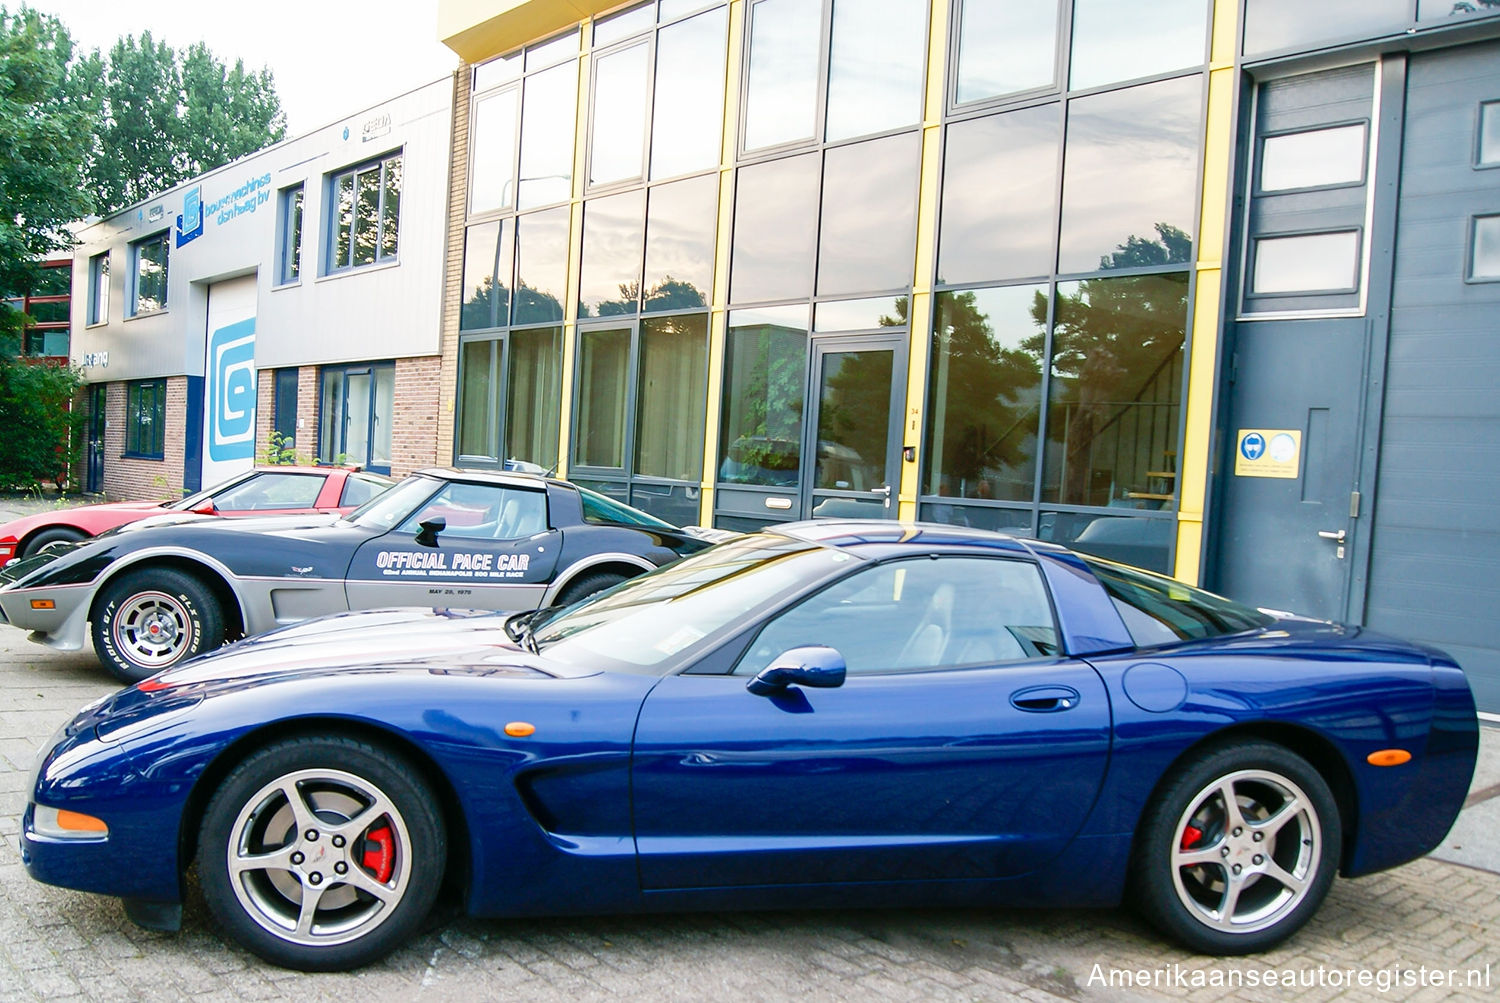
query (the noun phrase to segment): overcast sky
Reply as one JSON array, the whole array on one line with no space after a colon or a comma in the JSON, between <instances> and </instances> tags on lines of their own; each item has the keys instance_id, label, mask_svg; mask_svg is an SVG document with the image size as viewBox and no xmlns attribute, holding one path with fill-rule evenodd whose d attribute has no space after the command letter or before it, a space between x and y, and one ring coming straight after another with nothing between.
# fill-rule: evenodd
<instances>
[{"instance_id":1,"label":"overcast sky","mask_svg":"<svg viewBox=\"0 0 1500 1003\"><path fill-rule=\"evenodd\" d=\"M243 58L248 68L268 67L272 71L288 124L288 137L303 134L451 73L458 58L436 39L436 0L262 0L245 4L215 0L27 0L28 5L61 18L81 48L108 50L119 36L146 32L180 50L202 39L226 65ZM21 0L7 0L6 7L19 8Z\"/></svg>"}]
</instances>

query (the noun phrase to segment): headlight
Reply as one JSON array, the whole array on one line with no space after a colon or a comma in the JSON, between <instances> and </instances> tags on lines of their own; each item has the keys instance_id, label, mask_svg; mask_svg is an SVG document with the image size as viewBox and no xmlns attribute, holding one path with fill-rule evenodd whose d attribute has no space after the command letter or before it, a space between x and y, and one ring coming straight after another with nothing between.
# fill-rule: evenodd
<instances>
[{"instance_id":1,"label":"headlight","mask_svg":"<svg viewBox=\"0 0 1500 1003\"><path fill-rule=\"evenodd\" d=\"M38 835L58 839L81 840L96 840L108 838L108 825L102 820L90 815L66 809L59 809L35 803L32 814L32 829Z\"/></svg>"}]
</instances>

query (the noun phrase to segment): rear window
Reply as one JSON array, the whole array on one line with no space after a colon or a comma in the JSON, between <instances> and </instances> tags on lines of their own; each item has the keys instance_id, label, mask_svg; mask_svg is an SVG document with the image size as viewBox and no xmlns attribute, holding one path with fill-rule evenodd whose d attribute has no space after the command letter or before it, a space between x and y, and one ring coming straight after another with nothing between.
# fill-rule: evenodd
<instances>
[{"instance_id":1,"label":"rear window","mask_svg":"<svg viewBox=\"0 0 1500 1003\"><path fill-rule=\"evenodd\" d=\"M586 488L578 487L584 520L594 524L615 524L637 526L660 530L675 531L676 527L649 514Z\"/></svg>"},{"instance_id":2,"label":"rear window","mask_svg":"<svg viewBox=\"0 0 1500 1003\"><path fill-rule=\"evenodd\" d=\"M363 505L390 487L395 482L365 474L350 474L346 479L339 504L340 507L357 507Z\"/></svg>"},{"instance_id":3,"label":"rear window","mask_svg":"<svg viewBox=\"0 0 1500 1003\"><path fill-rule=\"evenodd\" d=\"M1269 626L1275 619L1255 609L1160 575L1086 556L1085 561L1108 593L1136 644L1143 647L1226 635Z\"/></svg>"}]
</instances>

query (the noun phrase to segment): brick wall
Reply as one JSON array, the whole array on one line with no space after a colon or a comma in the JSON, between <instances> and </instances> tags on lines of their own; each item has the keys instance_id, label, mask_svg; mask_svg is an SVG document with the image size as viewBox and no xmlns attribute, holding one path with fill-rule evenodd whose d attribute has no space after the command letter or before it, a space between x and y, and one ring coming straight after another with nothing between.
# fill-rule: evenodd
<instances>
[{"instance_id":1,"label":"brick wall","mask_svg":"<svg viewBox=\"0 0 1500 1003\"><path fill-rule=\"evenodd\" d=\"M186 425L187 377L167 377L163 460L154 460L123 457L125 442L127 385L124 381L108 384L107 397L104 467L104 493L110 500L142 500L180 497L182 493L185 439L188 433ZM200 435L202 430L194 430L192 434Z\"/></svg>"},{"instance_id":2,"label":"brick wall","mask_svg":"<svg viewBox=\"0 0 1500 1003\"><path fill-rule=\"evenodd\" d=\"M441 364L438 376L438 396L433 414L436 431L434 451L438 463L450 463L454 454L455 416L458 358L458 332L462 292L462 276L468 185L468 151L471 68L462 62L454 75L454 108L450 157L448 228L445 262L441 342Z\"/></svg>"},{"instance_id":3,"label":"brick wall","mask_svg":"<svg viewBox=\"0 0 1500 1003\"><path fill-rule=\"evenodd\" d=\"M417 358L397 359L395 365L395 410L392 429L392 475L399 478L416 469L448 462L446 452L440 460L438 452L439 428L443 422L439 410L445 359L434 356Z\"/></svg>"}]
</instances>

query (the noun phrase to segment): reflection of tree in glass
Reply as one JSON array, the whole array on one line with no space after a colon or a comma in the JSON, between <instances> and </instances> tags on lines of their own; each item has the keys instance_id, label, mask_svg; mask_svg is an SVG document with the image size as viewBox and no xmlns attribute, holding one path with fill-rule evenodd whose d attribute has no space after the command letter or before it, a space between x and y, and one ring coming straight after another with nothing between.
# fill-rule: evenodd
<instances>
[{"instance_id":1,"label":"reflection of tree in glass","mask_svg":"<svg viewBox=\"0 0 1500 1003\"><path fill-rule=\"evenodd\" d=\"M1175 409L1180 401L1180 366L1187 312L1188 275L1181 273L1091 279L1059 286L1054 320L1049 439L1065 443L1059 501L1078 504L1104 504L1095 480L1109 477L1113 486L1139 483L1143 470L1168 463L1175 448ZM1157 223L1159 242L1132 237L1101 265L1106 268L1142 267L1167 262L1191 239L1179 229ZM1045 305L1040 303L1033 315L1044 318ZM1112 457L1100 452L1113 447Z\"/></svg>"},{"instance_id":2,"label":"reflection of tree in glass","mask_svg":"<svg viewBox=\"0 0 1500 1003\"><path fill-rule=\"evenodd\" d=\"M761 324L731 331L729 368L732 380L725 397L726 416L721 447L725 455L723 479L743 483L787 485L795 483L799 464L805 369L806 331Z\"/></svg>"},{"instance_id":3,"label":"reflection of tree in glass","mask_svg":"<svg viewBox=\"0 0 1500 1003\"><path fill-rule=\"evenodd\" d=\"M646 310L663 311L688 310L707 307L708 301L706 294L690 282L675 279L669 274L654 286L647 289L645 295Z\"/></svg>"},{"instance_id":4,"label":"reflection of tree in glass","mask_svg":"<svg viewBox=\"0 0 1500 1003\"><path fill-rule=\"evenodd\" d=\"M890 349L831 353L824 355L823 385L818 415L817 487L838 487L869 490L884 484L889 421L893 358ZM863 468L862 477L855 474L856 468Z\"/></svg>"},{"instance_id":5,"label":"reflection of tree in glass","mask_svg":"<svg viewBox=\"0 0 1500 1003\"><path fill-rule=\"evenodd\" d=\"M943 404L929 415L929 441L941 441L941 454L933 457L931 493L994 494L994 486L986 481L987 473L1031 461L1029 438L1035 434L1046 316L1046 296L1039 290L1034 293L1031 313L1036 319L1036 335L1008 348L997 337L990 317L980 311L976 292L941 294L938 306L938 322L933 347L934 400L941 392Z\"/></svg>"},{"instance_id":6,"label":"reflection of tree in glass","mask_svg":"<svg viewBox=\"0 0 1500 1003\"><path fill-rule=\"evenodd\" d=\"M509 290L502 285L497 286L492 276L486 275L475 289L471 290L461 309L460 330L473 330L505 325L509 318Z\"/></svg>"},{"instance_id":7,"label":"reflection of tree in glass","mask_svg":"<svg viewBox=\"0 0 1500 1003\"><path fill-rule=\"evenodd\" d=\"M515 323L552 322L559 322L563 320L564 312L561 302L553 293L536 290L523 281L518 284L515 299Z\"/></svg>"}]
</instances>

